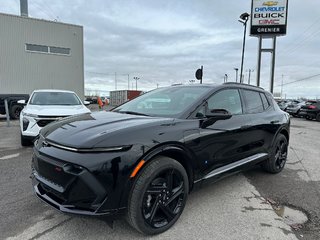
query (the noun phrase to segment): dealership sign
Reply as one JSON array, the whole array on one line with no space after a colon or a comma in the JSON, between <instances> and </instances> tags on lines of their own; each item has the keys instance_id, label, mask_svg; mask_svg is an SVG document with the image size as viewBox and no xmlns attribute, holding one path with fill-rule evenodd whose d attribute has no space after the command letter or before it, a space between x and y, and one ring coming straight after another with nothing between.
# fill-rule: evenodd
<instances>
[{"instance_id":1,"label":"dealership sign","mask_svg":"<svg viewBox=\"0 0 320 240\"><path fill-rule=\"evenodd\" d=\"M250 35L259 36L263 35L268 36L285 35L287 27L287 20L288 0L269 1L257 0L252 0L251 19L251 28Z\"/></svg>"}]
</instances>

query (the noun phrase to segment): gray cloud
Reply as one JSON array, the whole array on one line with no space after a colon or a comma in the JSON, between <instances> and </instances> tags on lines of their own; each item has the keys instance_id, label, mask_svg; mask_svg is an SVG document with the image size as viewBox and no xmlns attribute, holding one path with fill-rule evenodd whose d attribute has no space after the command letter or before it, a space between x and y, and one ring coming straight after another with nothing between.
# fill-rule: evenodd
<instances>
[{"instance_id":1,"label":"gray cloud","mask_svg":"<svg viewBox=\"0 0 320 240\"><path fill-rule=\"evenodd\" d=\"M239 1L235 0L223 1L202 0L170 1L127 0L113 1L84 0L66 1L33 0L29 2L29 13L33 17L84 25L85 63L85 78L86 88L92 90L97 89L103 92L115 89L114 73L117 72L118 89L127 89L129 73L131 89L134 75L140 77L138 87L144 90L150 90L158 85L165 86L175 83L188 83L190 79L194 79L194 72L200 65L204 65L205 73L203 82L222 83L224 74L228 74L230 80L235 80L235 72L233 68L240 67L243 27L237 20L239 15L243 12L250 12L251 1ZM303 1L289 1L288 32L287 36L279 37L277 41L276 78L275 91L279 91L283 74L284 84L320 73L319 46L320 24L320 18L315 10L319 8L320 2L312 0ZM319 76L310 80L284 85L283 92L289 97L297 97L301 96L312 97L320 96ZM253 37L247 37L244 69L255 69L257 62L257 39ZM261 77L262 87L269 88L269 66L270 56L264 53ZM0 11L15 14L19 13L18 1L4 1L1 6ZM255 83L256 71L253 71L251 81ZM245 71L245 80L249 75Z\"/></svg>"}]
</instances>

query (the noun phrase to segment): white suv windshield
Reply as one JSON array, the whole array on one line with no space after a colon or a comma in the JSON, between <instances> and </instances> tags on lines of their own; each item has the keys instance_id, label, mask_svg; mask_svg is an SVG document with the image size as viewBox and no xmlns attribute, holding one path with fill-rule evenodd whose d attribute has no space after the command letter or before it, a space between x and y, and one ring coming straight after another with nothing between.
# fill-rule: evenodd
<instances>
[{"instance_id":1,"label":"white suv windshield","mask_svg":"<svg viewBox=\"0 0 320 240\"><path fill-rule=\"evenodd\" d=\"M73 93L65 92L35 92L32 96L32 97L29 104L34 105L81 105L81 103L77 96Z\"/></svg>"}]
</instances>

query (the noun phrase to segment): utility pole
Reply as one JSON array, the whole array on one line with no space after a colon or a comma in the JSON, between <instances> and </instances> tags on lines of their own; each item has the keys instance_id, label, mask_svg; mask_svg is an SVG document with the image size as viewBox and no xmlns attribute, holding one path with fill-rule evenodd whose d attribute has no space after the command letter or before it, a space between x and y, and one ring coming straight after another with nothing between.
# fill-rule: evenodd
<instances>
[{"instance_id":1,"label":"utility pole","mask_svg":"<svg viewBox=\"0 0 320 240\"><path fill-rule=\"evenodd\" d=\"M282 100L283 88L283 83L284 75L282 73L282 77L281 88L281 98Z\"/></svg>"},{"instance_id":2,"label":"utility pole","mask_svg":"<svg viewBox=\"0 0 320 240\"><path fill-rule=\"evenodd\" d=\"M228 82L228 74L225 74L225 82Z\"/></svg>"},{"instance_id":3,"label":"utility pole","mask_svg":"<svg viewBox=\"0 0 320 240\"><path fill-rule=\"evenodd\" d=\"M129 81L130 77L130 74L128 74L128 90L130 90L130 79Z\"/></svg>"},{"instance_id":4,"label":"utility pole","mask_svg":"<svg viewBox=\"0 0 320 240\"><path fill-rule=\"evenodd\" d=\"M117 73L115 71L115 90L117 90Z\"/></svg>"}]
</instances>

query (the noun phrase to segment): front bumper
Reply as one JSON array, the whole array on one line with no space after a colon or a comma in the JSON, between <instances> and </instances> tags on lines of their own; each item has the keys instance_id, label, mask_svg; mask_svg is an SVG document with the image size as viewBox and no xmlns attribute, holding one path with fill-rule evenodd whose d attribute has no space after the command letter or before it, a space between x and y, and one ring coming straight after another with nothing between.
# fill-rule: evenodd
<instances>
[{"instance_id":1,"label":"front bumper","mask_svg":"<svg viewBox=\"0 0 320 240\"><path fill-rule=\"evenodd\" d=\"M41 137L36 141L32 161L32 179L34 191L38 198L50 205L63 212L87 215L108 215L121 214L125 212L127 204L127 194L131 188L132 181L129 177L134 167L136 162L134 154L139 153L141 149L140 145L132 148L131 151L116 152L86 153L72 152L49 145L44 144Z\"/></svg>"}]
</instances>

